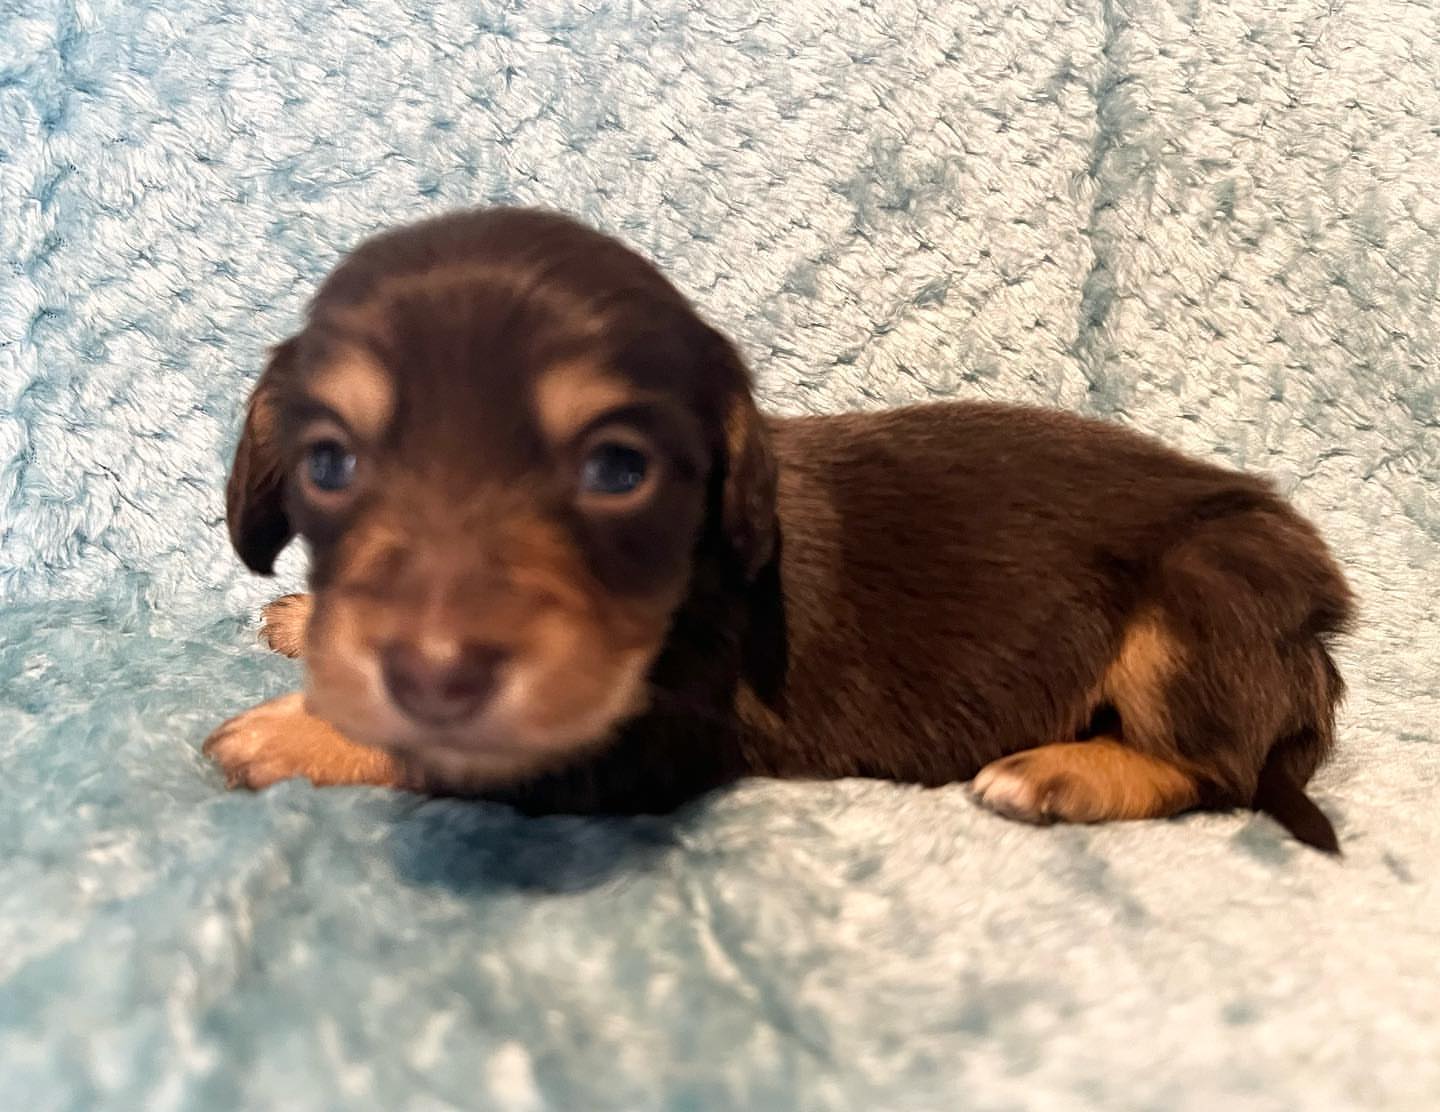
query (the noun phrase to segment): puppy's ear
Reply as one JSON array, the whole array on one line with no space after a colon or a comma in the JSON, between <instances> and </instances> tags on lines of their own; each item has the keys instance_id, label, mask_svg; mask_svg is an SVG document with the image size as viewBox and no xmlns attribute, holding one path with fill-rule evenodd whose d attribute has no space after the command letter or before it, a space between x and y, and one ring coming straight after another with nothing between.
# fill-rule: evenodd
<instances>
[{"instance_id":1,"label":"puppy's ear","mask_svg":"<svg viewBox=\"0 0 1440 1112\"><path fill-rule=\"evenodd\" d=\"M714 340L725 367L726 398L724 403L723 422L725 464L722 497L722 525L747 578L752 578L772 559L778 536L777 505L777 468L767 428L752 396L750 375L732 342L714 332Z\"/></svg>"},{"instance_id":2,"label":"puppy's ear","mask_svg":"<svg viewBox=\"0 0 1440 1112\"><path fill-rule=\"evenodd\" d=\"M275 558L295 534L284 505L283 467L279 452L278 433L277 391L280 382L293 372L297 343L293 337L276 347L249 400L245 420L227 484L226 517L233 546L248 567L259 574L271 575Z\"/></svg>"}]
</instances>

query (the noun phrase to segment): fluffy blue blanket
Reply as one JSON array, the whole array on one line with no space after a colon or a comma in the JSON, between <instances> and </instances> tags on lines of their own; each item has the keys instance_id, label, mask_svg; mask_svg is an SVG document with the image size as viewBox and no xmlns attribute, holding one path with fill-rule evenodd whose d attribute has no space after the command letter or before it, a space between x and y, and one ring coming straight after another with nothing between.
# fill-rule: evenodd
<instances>
[{"instance_id":1,"label":"fluffy blue blanket","mask_svg":"<svg viewBox=\"0 0 1440 1112\"><path fill-rule=\"evenodd\" d=\"M987 1109L1411 1109L1440 1107L1440 347L1440 21L1428 0L1035 0L798 0L794 3L429 0L0 0L0 1108ZM1364 621L1340 660L1352 685L1339 755L1314 785L1349 851L1342 863L1296 847L1267 819L1245 814L1096 828L1027 829L977 811L962 788L926 792L882 783L747 784L666 821L525 820L497 807L288 784L260 795L228 795L197 744L219 718L295 684L294 669L254 643L254 607L299 575L294 557L275 586L245 576L221 527L221 477L248 382L337 254L377 227L453 206L501 199L575 211L653 255L749 352L771 406L795 412L963 395L1055 404L1130 423L1203 455L1271 473L1330 536L1362 597Z\"/></svg>"}]
</instances>

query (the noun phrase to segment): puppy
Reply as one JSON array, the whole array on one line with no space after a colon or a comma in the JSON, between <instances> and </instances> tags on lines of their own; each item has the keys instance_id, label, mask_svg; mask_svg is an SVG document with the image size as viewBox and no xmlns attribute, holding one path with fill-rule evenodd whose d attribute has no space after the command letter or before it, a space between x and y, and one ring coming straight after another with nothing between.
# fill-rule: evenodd
<instances>
[{"instance_id":1,"label":"puppy","mask_svg":"<svg viewBox=\"0 0 1440 1112\"><path fill-rule=\"evenodd\" d=\"M296 775L318 784L379 784L505 800L528 811L661 812L740 777L877 777L928 785L971 780L979 803L1018 820L1083 822L1155 818L1197 808L1267 809L1305 843L1336 851L1333 827L1301 790L1330 749L1341 680L1327 646L1351 617L1351 592L1316 532L1261 480L1184 457L1122 428L1048 411L967 402L794 420L762 416L739 354L651 265L611 238L545 211L499 209L450 215L368 240L323 282L300 333L277 347L251 398L228 486L229 533L245 564L263 574L295 534L310 544L312 594L280 600L266 614L272 645L305 661L306 688L229 720L205 744L232 784L256 788Z\"/></svg>"}]
</instances>

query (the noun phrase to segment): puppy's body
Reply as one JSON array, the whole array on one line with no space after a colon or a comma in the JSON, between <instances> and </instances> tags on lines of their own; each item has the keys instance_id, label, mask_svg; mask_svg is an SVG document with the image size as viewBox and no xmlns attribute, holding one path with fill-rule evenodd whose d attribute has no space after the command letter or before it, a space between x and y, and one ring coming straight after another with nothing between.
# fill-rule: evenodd
<instances>
[{"instance_id":1,"label":"puppy's body","mask_svg":"<svg viewBox=\"0 0 1440 1112\"><path fill-rule=\"evenodd\" d=\"M1284 737L1306 779L1329 745L1331 705L1340 692L1320 642L1348 613L1348 592L1314 532L1260 480L1195 461L1120 428L1049 411L958 403L860 415L777 422L787 665L780 714L762 715L780 774L880 775L933 784L972 777L984 764L1013 752L1110 728L1107 711L1122 712L1128 744L1204 771L1217 795L1249 800L1272 743Z\"/></svg>"},{"instance_id":2,"label":"puppy's body","mask_svg":"<svg viewBox=\"0 0 1440 1112\"><path fill-rule=\"evenodd\" d=\"M1349 592L1316 533L1261 481L1187 458L1120 428L1047 411L963 403L829 417L763 420L754 411L732 351L697 324L663 280L612 242L552 216L498 213L393 235L341 271L312 311L310 367L274 365L261 385L232 483L231 529L246 560L262 570L298 524L316 547L316 614L292 605L289 626L307 625L311 710L237 718L210 745L239 782L264 783L288 772L320 781L400 782L509 800L529 810L661 811L741 776L875 776L932 785L975 778L978 798L999 811L1032 820L1152 817L1199 806L1262 805L1308 841L1333 849L1334 832L1299 790L1331 747L1333 711L1342 689L1325 644L1349 617ZM391 704L416 704L388 667L394 639L433 640L438 629L448 644L503 644L505 686L461 724L420 727ZM305 442L305 408L356 388L356 361L374 425L369 485L337 511L317 495L275 493L298 458L263 440ZM644 499L603 505L545 485L542 451L564 461L575 436L659 395L667 408L630 430L662 464ZM451 306L469 278L440 281L459 232L461 263L478 273L458 323L439 316L425 342L446 354L421 360L396 350L442 287ZM670 320L663 362L619 325L576 327L582 293L593 317L629 297ZM487 265L506 267L503 320L524 320L527 335L627 336L628 349L583 339L545 355L491 330L479 308L497 300ZM503 387L485 370L473 404L461 364L477 359L508 368ZM446 461L445 498L413 485L428 461ZM496 444L527 460L501 491L489 478L510 464ZM327 722L389 752L377 764ZM472 428L492 429L469 466L465 413ZM375 659L384 659L391 699L377 693ZM516 281L538 259L547 281ZM298 628L276 628L271 639L300 641ZM280 412L267 435L262 404Z\"/></svg>"}]
</instances>

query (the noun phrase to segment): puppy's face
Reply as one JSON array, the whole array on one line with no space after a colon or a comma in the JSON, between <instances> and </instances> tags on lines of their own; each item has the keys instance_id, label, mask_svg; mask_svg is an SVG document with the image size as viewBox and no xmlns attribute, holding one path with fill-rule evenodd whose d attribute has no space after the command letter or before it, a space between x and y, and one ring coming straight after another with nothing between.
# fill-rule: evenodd
<instances>
[{"instance_id":1,"label":"puppy's face","mask_svg":"<svg viewBox=\"0 0 1440 1112\"><path fill-rule=\"evenodd\" d=\"M362 246L321 286L303 333L280 346L254 394L230 482L228 516L236 547L252 568L268 572L278 551L297 532L311 545L314 609L306 644L309 707L355 740L393 750L443 781L475 785L505 783L551 768L606 738L647 705L647 673L689 588L697 545L716 537L739 575L751 574L771 556L774 474L744 369L730 345L705 325L654 269L614 241L553 215L514 209L455 215L383 236Z\"/></svg>"}]
</instances>

